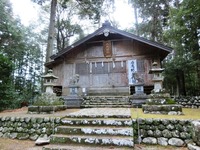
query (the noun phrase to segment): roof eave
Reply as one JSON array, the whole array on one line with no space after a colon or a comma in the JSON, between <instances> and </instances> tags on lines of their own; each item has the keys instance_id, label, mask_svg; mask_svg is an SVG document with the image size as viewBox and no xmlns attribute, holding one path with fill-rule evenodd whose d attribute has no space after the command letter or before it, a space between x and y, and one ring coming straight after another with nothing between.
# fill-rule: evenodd
<instances>
[{"instance_id":1,"label":"roof eave","mask_svg":"<svg viewBox=\"0 0 200 150\"><path fill-rule=\"evenodd\" d=\"M126 32L115 28L111 26L103 26L97 30L91 34L90 34L84 38L74 43L70 46L69 46L58 53L51 56L50 58L53 60L58 58L64 54L72 50L73 48L78 46L82 44L92 38L92 37L100 35L105 29L107 29L110 31L108 32L120 34L131 39L147 44L154 47L158 48L162 50L164 50L169 54L173 50L172 48L161 44L156 42L150 41L146 39L135 35L131 33Z\"/></svg>"}]
</instances>

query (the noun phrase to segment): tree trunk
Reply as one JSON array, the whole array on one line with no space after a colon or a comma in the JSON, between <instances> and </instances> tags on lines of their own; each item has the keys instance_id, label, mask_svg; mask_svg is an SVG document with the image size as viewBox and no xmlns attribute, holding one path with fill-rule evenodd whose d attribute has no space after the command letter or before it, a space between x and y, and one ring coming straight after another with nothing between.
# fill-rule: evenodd
<instances>
[{"instance_id":1,"label":"tree trunk","mask_svg":"<svg viewBox=\"0 0 200 150\"><path fill-rule=\"evenodd\" d=\"M46 56L46 63L51 61L50 57L53 53L54 44L55 32L55 26L56 12L57 0L52 0L51 2L51 6L50 19L49 28L48 39L47 43ZM47 72L47 67L46 70Z\"/></svg>"},{"instance_id":2,"label":"tree trunk","mask_svg":"<svg viewBox=\"0 0 200 150\"><path fill-rule=\"evenodd\" d=\"M176 76L178 88L178 95L181 96L179 95L186 96L185 81L184 72L181 70L177 70Z\"/></svg>"},{"instance_id":3,"label":"tree trunk","mask_svg":"<svg viewBox=\"0 0 200 150\"><path fill-rule=\"evenodd\" d=\"M139 31L138 24L138 20L137 9L135 5L134 6L134 13L135 21L136 31L136 35L139 36Z\"/></svg>"},{"instance_id":4,"label":"tree trunk","mask_svg":"<svg viewBox=\"0 0 200 150\"><path fill-rule=\"evenodd\" d=\"M197 83L196 90L194 90L198 92L194 93L197 95L200 94L200 60L199 62L200 58L200 54L199 49L200 51L199 43L199 39L198 34L196 29L195 31L193 40L194 42L194 48L192 49L196 52L193 52L193 56L194 54L193 59L194 57L195 61L197 61L196 67L197 77Z\"/></svg>"}]
</instances>

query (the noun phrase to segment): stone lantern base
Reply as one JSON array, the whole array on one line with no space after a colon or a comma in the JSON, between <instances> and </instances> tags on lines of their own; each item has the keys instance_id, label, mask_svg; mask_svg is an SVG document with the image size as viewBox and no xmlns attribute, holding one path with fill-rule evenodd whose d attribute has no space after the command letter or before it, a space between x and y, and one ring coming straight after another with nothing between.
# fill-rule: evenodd
<instances>
[{"instance_id":1,"label":"stone lantern base","mask_svg":"<svg viewBox=\"0 0 200 150\"><path fill-rule=\"evenodd\" d=\"M147 113L154 114L161 114L176 115L180 115L184 114L182 112L182 107L181 105L177 105L173 104L169 105L165 104L167 105L142 105L143 112L147 114Z\"/></svg>"},{"instance_id":2,"label":"stone lantern base","mask_svg":"<svg viewBox=\"0 0 200 150\"><path fill-rule=\"evenodd\" d=\"M142 109L144 113L156 114L160 114L177 115L183 115L182 110L182 105L177 105L179 104L171 103L174 101L170 99L170 95L167 93L153 93L155 94L150 94L149 98L146 100L146 104L144 105L142 105Z\"/></svg>"}]
</instances>

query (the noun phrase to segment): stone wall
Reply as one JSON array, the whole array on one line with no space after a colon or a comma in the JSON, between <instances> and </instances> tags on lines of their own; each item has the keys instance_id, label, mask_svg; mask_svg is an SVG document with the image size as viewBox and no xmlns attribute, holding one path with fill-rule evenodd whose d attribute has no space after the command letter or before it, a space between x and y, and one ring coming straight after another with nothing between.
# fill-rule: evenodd
<instances>
[{"instance_id":1,"label":"stone wall","mask_svg":"<svg viewBox=\"0 0 200 150\"><path fill-rule=\"evenodd\" d=\"M200 108L200 96L189 96L185 97L175 97L175 99L176 103L181 105L186 108Z\"/></svg>"},{"instance_id":2,"label":"stone wall","mask_svg":"<svg viewBox=\"0 0 200 150\"><path fill-rule=\"evenodd\" d=\"M55 127L58 127L56 126L60 125L60 118L54 118L46 117L42 118L24 117L26 118L20 117L0 117L0 137L10 138L15 139L22 139L22 140L26 139L35 140L39 137L46 136L48 136L54 133Z\"/></svg>"},{"instance_id":3,"label":"stone wall","mask_svg":"<svg viewBox=\"0 0 200 150\"><path fill-rule=\"evenodd\" d=\"M192 120L184 120L164 119L133 119L134 138L137 143L139 138L141 143L150 144L168 145L179 146L186 146L187 143L192 141L193 130ZM26 139L35 140L39 138L37 137L49 136L54 133L55 128L60 125L61 125L61 118L57 117L58 118L48 117L41 118L29 117L0 117L0 137L10 138L15 139ZM139 128L139 133L138 131Z\"/></svg>"},{"instance_id":4,"label":"stone wall","mask_svg":"<svg viewBox=\"0 0 200 150\"><path fill-rule=\"evenodd\" d=\"M200 146L200 121L193 121L192 124L192 138L195 143L199 146Z\"/></svg>"},{"instance_id":5,"label":"stone wall","mask_svg":"<svg viewBox=\"0 0 200 150\"><path fill-rule=\"evenodd\" d=\"M134 138L138 143L138 139L139 139L141 143L150 144L157 144L165 146L169 145L178 146L184 146L190 141L192 141L191 125L191 121L189 120L179 120L159 119L139 119L137 120L133 120L134 132ZM139 123L139 127L138 126ZM139 132L138 131L139 128Z\"/></svg>"}]
</instances>

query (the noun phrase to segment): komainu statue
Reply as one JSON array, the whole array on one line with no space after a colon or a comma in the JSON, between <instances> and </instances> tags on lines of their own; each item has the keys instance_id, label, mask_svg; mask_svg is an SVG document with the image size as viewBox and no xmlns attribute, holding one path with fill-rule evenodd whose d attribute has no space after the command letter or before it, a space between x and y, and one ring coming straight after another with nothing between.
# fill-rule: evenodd
<instances>
[{"instance_id":1,"label":"komainu statue","mask_svg":"<svg viewBox=\"0 0 200 150\"><path fill-rule=\"evenodd\" d=\"M76 85L79 81L79 76L80 75L76 74L70 78L70 80L69 84L72 85Z\"/></svg>"},{"instance_id":2,"label":"komainu statue","mask_svg":"<svg viewBox=\"0 0 200 150\"><path fill-rule=\"evenodd\" d=\"M142 78L143 77L138 74L140 73L135 72L133 74L132 72L132 77L131 78L137 82L135 83L144 83L144 79Z\"/></svg>"}]
</instances>

